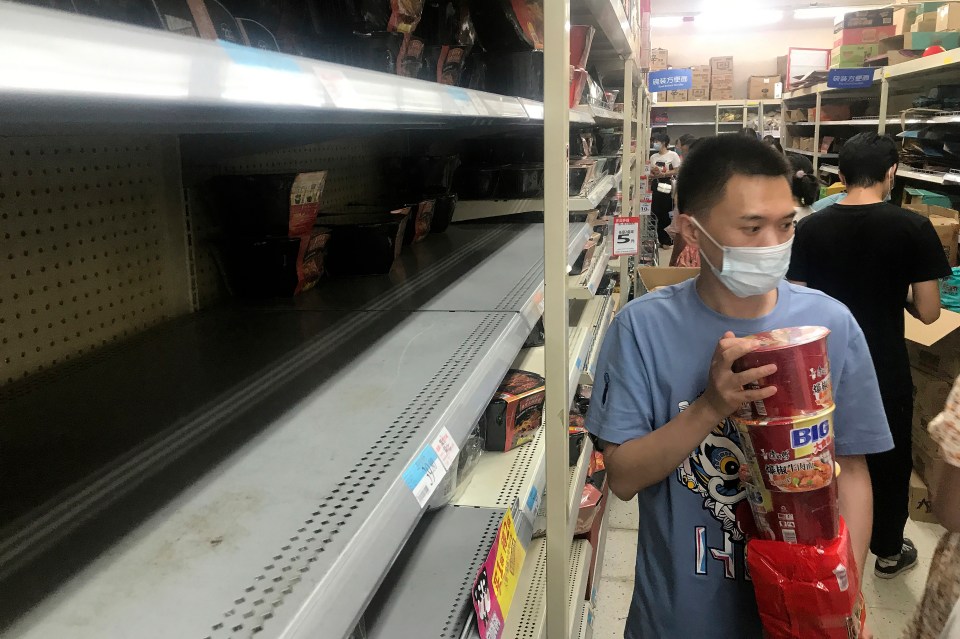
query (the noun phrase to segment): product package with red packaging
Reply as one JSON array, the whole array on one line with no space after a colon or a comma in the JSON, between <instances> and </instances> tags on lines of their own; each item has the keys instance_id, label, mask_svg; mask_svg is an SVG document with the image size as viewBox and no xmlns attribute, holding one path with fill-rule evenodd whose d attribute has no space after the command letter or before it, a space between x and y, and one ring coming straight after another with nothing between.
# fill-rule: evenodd
<instances>
[{"instance_id":1,"label":"product package with red packaging","mask_svg":"<svg viewBox=\"0 0 960 639\"><path fill-rule=\"evenodd\" d=\"M866 613L860 593L860 585L851 541L848 530L841 518L838 536L830 542L816 545L797 545L757 539L749 540L747 547L747 562L757 598L758 607L766 639L854 639L860 636Z\"/></svg>"},{"instance_id":2,"label":"product package with red packaging","mask_svg":"<svg viewBox=\"0 0 960 639\"><path fill-rule=\"evenodd\" d=\"M779 329L750 336L761 344L758 348L735 362L733 371L740 372L770 364L777 364L777 372L752 384L750 388L777 387L777 393L770 398L745 404L737 413L738 417L746 419L762 419L770 417L788 417L820 412L832 406L833 402L827 346L827 337L830 332L826 327L804 326Z\"/></svg>"}]
</instances>

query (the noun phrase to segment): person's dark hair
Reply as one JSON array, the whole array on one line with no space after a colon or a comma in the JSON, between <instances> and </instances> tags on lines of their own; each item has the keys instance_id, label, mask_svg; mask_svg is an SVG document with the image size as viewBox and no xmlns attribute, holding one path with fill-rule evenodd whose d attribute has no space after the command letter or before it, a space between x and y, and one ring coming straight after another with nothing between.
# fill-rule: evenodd
<instances>
[{"instance_id":1,"label":"person's dark hair","mask_svg":"<svg viewBox=\"0 0 960 639\"><path fill-rule=\"evenodd\" d=\"M679 146L684 146L689 147L698 139L691 134L687 133L680 136L677 142Z\"/></svg>"},{"instance_id":2,"label":"person's dark hair","mask_svg":"<svg viewBox=\"0 0 960 639\"><path fill-rule=\"evenodd\" d=\"M887 135L879 135L873 132L858 133L845 142L839 151L839 170L845 180L847 187L869 187L883 181L887 173L899 160L897 145L893 138Z\"/></svg>"},{"instance_id":3,"label":"person's dark hair","mask_svg":"<svg viewBox=\"0 0 960 639\"><path fill-rule=\"evenodd\" d=\"M781 177L787 181L788 167L783 156L757 139L739 135L718 135L699 139L681 166L677 186L678 208L680 212L695 215L703 215L722 199L728 182L736 175L773 177Z\"/></svg>"},{"instance_id":4,"label":"person's dark hair","mask_svg":"<svg viewBox=\"0 0 960 639\"><path fill-rule=\"evenodd\" d=\"M651 139L652 142L662 142L665 146L669 145L670 141L669 137L666 133L658 131L652 134Z\"/></svg>"},{"instance_id":5,"label":"person's dark hair","mask_svg":"<svg viewBox=\"0 0 960 639\"><path fill-rule=\"evenodd\" d=\"M802 206L810 206L818 199L820 188L820 182L816 176L811 162L807 157L797 154L790 154L788 158L791 168L791 187L794 196Z\"/></svg>"},{"instance_id":6,"label":"person's dark hair","mask_svg":"<svg viewBox=\"0 0 960 639\"><path fill-rule=\"evenodd\" d=\"M780 152L783 153L783 149L778 139L771 135L767 135L762 138L763 143L767 144L775 148Z\"/></svg>"},{"instance_id":7,"label":"person's dark hair","mask_svg":"<svg viewBox=\"0 0 960 639\"><path fill-rule=\"evenodd\" d=\"M741 130L741 134L746 137L755 139L759 139L758 133L754 128L750 127L745 127Z\"/></svg>"}]
</instances>

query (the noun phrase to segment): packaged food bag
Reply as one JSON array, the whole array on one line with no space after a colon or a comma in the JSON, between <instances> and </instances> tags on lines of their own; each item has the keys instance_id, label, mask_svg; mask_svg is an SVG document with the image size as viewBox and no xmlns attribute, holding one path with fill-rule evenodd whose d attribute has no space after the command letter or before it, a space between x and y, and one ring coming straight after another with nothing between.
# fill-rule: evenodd
<instances>
[{"instance_id":1,"label":"packaged food bag","mask_svg":"<svg viewBox=\"0 0 960 639\"><path fill-rule=\"evenodd\" d=\"M853 639L860 636L866 616L849 532L841 518L837 538L829 542L816 545L797 545L758 539L749 540L747 547L747 563L754 586L759 611L767 639Z\"/></svg>"},{"instance_id":2,"label":"packaged food bag","mask_svg":"<svg viewBox=\"0 0 960 639\"><path fill-rule=\"evenodd\" d=\"M951 275L940 280L940 294L942 307L955 312L960 312L960 267L953 267Z\"/></svg>"}]
</instances>

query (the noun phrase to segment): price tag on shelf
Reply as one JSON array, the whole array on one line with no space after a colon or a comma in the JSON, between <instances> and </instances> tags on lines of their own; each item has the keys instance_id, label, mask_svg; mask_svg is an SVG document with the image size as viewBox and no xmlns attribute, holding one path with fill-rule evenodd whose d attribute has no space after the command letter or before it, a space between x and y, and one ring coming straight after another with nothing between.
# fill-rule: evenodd
<instances>
[{"instance_id":1,"label":"price tag on shelf","mask_svg":"<svg viewBox=\"0 0 960 639\"><path fill-rule=\"evenodd\" d=\"M448 470L452 467L456 460L459 451L459 447L445 426L434 441L432 445L444 467Z\"/></svg>"},{"instance_id":2,"label":"price tag on shelf","mask_svg":"<svg viewBox=\"0 0 960 639\"><path fill-rule=\"evenodd\" d=\"M445 475L446 471L444 465L433 446L426 446L407 468L402 475L404 481L413 493L421 508L425 506Z\"/></svg>"},{"instance_id":3,"label":"price tag on shelf","mask_svg":"<svg viewBox=\"0 0 960 639\"><path fill-rule=\"evenodd\" d=\"M639 253L640 217L614 217L613 234L614 239L612 256L616 257L637 255Z\"/></svg>"}]
</instances>

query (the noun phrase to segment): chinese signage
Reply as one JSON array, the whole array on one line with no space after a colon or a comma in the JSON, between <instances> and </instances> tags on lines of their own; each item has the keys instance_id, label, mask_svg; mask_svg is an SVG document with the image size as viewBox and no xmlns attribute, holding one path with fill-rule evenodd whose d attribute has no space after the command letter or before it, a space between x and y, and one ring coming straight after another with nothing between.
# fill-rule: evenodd
<instances>
[{"instance_id":1,"label":"chinese signage","mask_svg":"<svg viewBox=\"0 0 960 639\"><path fill-rule=\"evenodd\" d=\"M648 78L649 88L651 92L661 92L673 90L684 90L692 88L692 70L688 69L670 69L650 72Z\"/></svg>"},{"instance_id":2,"label":"chinese signage","mask_svg":"<svg viewBox=\"0 0 960 639\"><path fill-rule=\"evenodd\" d=\"M846 69L834 69L829 71L827 82L828 88L867 88L872 87L875 69L871 68L848 68Z\"/></svg>"},{"instance_id":3,"label":"chinese signage","mask_svg":"<svg viewBox=\"0 0 960 639\"><path fill-rule=\"evenodd\" d=\"M640 217L614 217L613 233L614 241L612 255L614 257L633 255L637 255L639 251L639 233Z\"/></svg>"}]
</instances>

